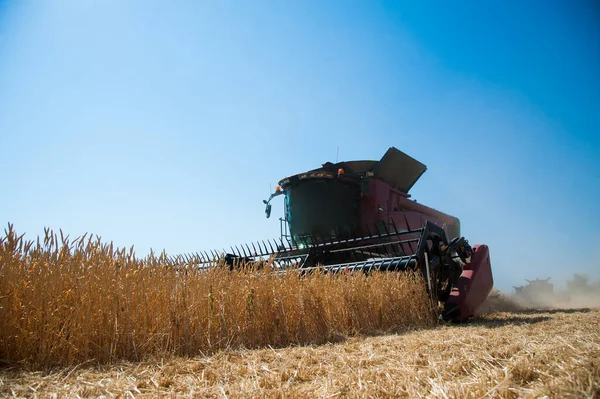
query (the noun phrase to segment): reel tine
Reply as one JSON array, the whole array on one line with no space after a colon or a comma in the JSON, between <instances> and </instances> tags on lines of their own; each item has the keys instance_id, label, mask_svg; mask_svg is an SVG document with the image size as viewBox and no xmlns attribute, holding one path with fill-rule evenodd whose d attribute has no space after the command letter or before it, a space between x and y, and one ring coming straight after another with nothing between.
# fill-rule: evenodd
<instances>
[{"instance_id":1,"label":"reel tine","mask_svg":"<svg viewBox=\"0 0 600 399\"><path fill-rule=\"evenodd\" d=\"M326 243L325 239L324 239L322 234L315 234L315 238L318 245L319 240L321 241L321 245L325 245Z\"/></svg>"},{"instance_id":2,"label":"reel tine","mask_svg":"<svg viewBox=\"0 0 600 399\"><path fill-rule=\"evenodd\" d=\"M256 246L253 245L255 244L253 241L252 245L252 249L253 247L255 254L256 252L256 256L263 256L264 254L261 246L260 245L260 241L256 241ZM256 249L258 246L258 252Z\"/></svg>"},{"instance_id":3,"label":"reel tine","mask_svg":"<svg viewBox=\"0 0 600 399\"><path fill-rule=\"evenodd\" d=\"M391 244L388 242L384 242L381 248L382 255L383 253L385 257L389 257L392 256L391 249Z\"/></svg>"},{"instance_id":4,"label":"reel tine","mask_svg":"<svg viewBox=\"0 0 600 399\"><path fill-rule=\"evenodd\" d=\"M241 251L240 250L236 245L235 248L237 251L237 255L241 257L243 256Z\"/></svg>"},{"instance_id":5,"label":"reel tine","mask_svg":"<svg viewBox=\"0 0 600 399\"><path fill-rule=\"evenodd\" d=\"M318 234L311 234L310 239L311 237L311 245L314 246L319 246L319 239Z\"/></svg>"},{"instance_id":6,"label":"reel tine","mask_svg":"<svg viewBox=\"0 0 600 399\"><path fill-rule=\"evenodd\" d=\"M397 246L397 253L402 256L404 255L404 250L401 243L398 243Z\"/></svg>"},{"instance_id":7,"label":"reel tine","mask_svg":"<svg viewBox=\"0 0 600 399\"><path fill-rule=\"evenodd\" d=\"M254 256L262 256L262 252L261 254L257 253L256 248L254 244L254 242L251 242L252 247L254 251ZM260 243L257 242L257 244L259 247L260 250Z\"/></svg>"},{"instance_id":8,"label":"reel tine","mask_svg":"<svg viewBox=\"0 0 600 399\"><path fill-rule=\"evenodd\" d=\"M386 253L388 257L393 257L394 255L394 250L393 245L395 244L391 243L393 244L386 245Z\"/></svg>"},{"instance_id":9,"label":"reel tine","mask_svg":"<svg viewBox=\"0 0 600 399\"><path fill-rule=\"evenodd\" d=\"M389 236L389 231L386 223L382 223L383 228L385 232L385 235L388 236Z\"/></svg>"},{"instance_id":10,"label":"reel tine","mask_svg":"<svg viewBox=\"0 0 600 399\"><path fill-rule=\"evenodd\" d=\"M332 242L334 241L334 237L331 233L331 231L328 231L327 235L328 237L328 242Z\"/></svg>"},{"instance_id":11,"label":"reel tine","mask_svg":"<svg viewBox=\"0 0 600 399\"><path fill-rule=\"evenodd\" d=\"M269 240L267 240L268 243L272 253L274 254L275 252L273 249L273 248ZM265 243L263 240L263 245L265 246L265 250L267 248Z\"/></svg>"},{"instance_id":12,"label":"reel tine","mask_svg":"<svg viewBox=\"0 0 600 399\"><path fill-rule=\"evenodd\" d=\"M395 233L397 234L399 233L396 225L394 219L391 219L391 223Z\"/></svg>"},{"instance_id":13,"label":"reel tine","mask_svg":"<svg viewBox=\"0 0 600 399\"><path fill-rule=\"evenodd\" d=\"M318 239L320 239L321 243L321 244L325 245L328 241L328 239L329 235L327 238L322 234L319 234Z\"/></svg>"},{"instance_id":14,"label":"reel tine","mask_svg":"<svg viewBox=\"0 0 600 399\"><path fill-rule=\"evenodd\" d=\"M271 254L275 254L279 252L277 245L273 248L273 244L272 244L271 240L267 239L266 242L269 246L270 251L271 249ZM266 249L266 244L265 247Z\"/></svg>"},{"instance_id":15,"label":"reel tine","mask_svg":"<svg viewBox=\"0 0 600 399\"><path fill-rule=\"evenodd\" d=\"M328 241L329 234L326 238L323 234L319 234L317 238L317 240L320 240L322 245L326 245L329 240Z\"/></svg>"},{"instance_id":16,"label":"reel tine","mask_svg":"<svg viewBox=\"0 0 600 399\"><path fill-rule=\"evenodd\" d=\"M264 252L262 247L261 246L261 242L259 241L257 241L256 244L258 247L258 256L264 256ZM254 248L254 244L253 242L253 246Z\"/></svg>"},{"instance_id":17,"label":"reel tine","mask_svg":"<svg viewBox=\"0 0 600 399\"><path fill-rule=\"evenodd\" d=\"M404 243L400 244L402 252L404 253L402 254L407 254L406 247L407 243ZM407 252L412 252L412 248L410 247L410 243L408 243L408 245L409 251Z\"/></svg>"},{"instance_id":18,"label":"reel tine","mask_svg":"<svg viewBox=\"0 0 600 399\"><path fill-rule=\"evenodd\" d=\"M367 237L371 237L372 235L369 225L370 224L364 224L364 231L366 231L367 235Z\"/></svg>"},{"instance_id":19,"label":"reel tine","mask_svg":"<svg viewBox=\"0 0 600 399\"><path fill-rule=\"evenodd\" d=\"M302 236L302 243L304 244L305 248L309 246L309 244L306 236Z\"/></svg>"},{"instance_id":20,"label":"reel tine","mask_svg":"<svg viewBox=\"0 0 600 399\"><path fill-rule=\"evenodd\" d=\"M260 241L257 241L257 244L259 248L261 256L266 256L268 253L268 249L265 244L264 240ZM262 247L261 245L262 243Z\"/></svg>"},{"instance_id":21,"label":"reel tine","mask_svg":"<svg viewBox=\"0 0 600 399\"><path fill-rule=\"evenodd\" d=\"M401 242L399 244L398 242L398 247L401 254L402 255L406 254L405 253L405 248L404 246L405 244Z\"/></svg>"}]
</instances>

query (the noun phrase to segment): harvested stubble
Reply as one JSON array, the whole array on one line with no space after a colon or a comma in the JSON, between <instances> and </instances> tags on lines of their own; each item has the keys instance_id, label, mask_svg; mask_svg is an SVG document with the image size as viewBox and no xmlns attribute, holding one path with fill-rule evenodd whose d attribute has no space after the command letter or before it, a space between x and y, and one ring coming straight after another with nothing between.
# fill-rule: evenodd
<instances>
[{"instance_id":1,"label":"harvested stubble","mask_svg":"<svg viewBox=\"0 0 600 399\"><path fill-rule=\"evenodd\" d=\"M433 326L437 320L421 278L415 275L388 273L374 274L368 277L358 273L338 276L318 274L300 278L296 273L278 274L267 270L230 271L224 267L206 271L171 265L164 255L137 259L132 250L115 249L112 244L103 244L100 238L82 237L72 241L47 230L43 241L27 242L9 226L0 244L0 360L35 367L78 364L82 362L105 363L120 360L138 360L154 356L208 354L231 348L279 347L296 344L322 343L357 334L400 330Z\"/></svg>"},{"instance_id":2,"label":"harvested stubble","mask_svg":"<svg viewBox=\"0 0 600 399\"><path fill-rule=\"evenodd\" d=\"M515 300L512 296L506 294L498 290L492 290L489 295L486 299L475 312L476 315L481 315L498 312L514 312L521 311L527 308Z\"/></svg>"},{"instance_id":3,"label":"harvested stubble","mask_svg":"<svg viewBox=\"0 0 600 399\"><path fill-rule=\"evenodd\" d=\"M289 348L222 351L214 355L191 358L174 357L144 362L123 362L113 365L90 366L85 364L46 371L28 372L17 368L0 370L0 397L55 397L192 398L385 398L389 397L432 398L600 398L600 309L550 310L546 309L485 315L466 325L443 326L439 328L373 337L355 337L341 343L293 347Z\"/></svg>"}]
</instances>

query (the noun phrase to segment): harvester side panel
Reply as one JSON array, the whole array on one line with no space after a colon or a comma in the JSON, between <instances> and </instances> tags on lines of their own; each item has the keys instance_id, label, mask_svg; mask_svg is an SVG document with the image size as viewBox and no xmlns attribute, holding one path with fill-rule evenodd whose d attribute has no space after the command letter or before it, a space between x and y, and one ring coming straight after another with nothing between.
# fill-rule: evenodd
<instances>
[{"instance_id":1,"label":"harvester side panel","mask_svg":"<svg viewBox=\"0 0 600 399\"><path fill-rule=\"evenodd\" d=\"M470 262L464 265L462 273L452 290L449 298L445 305L444 313L449 316L452 315L451 319L459 321L464 321L473 316L474 312L484 301L492 290L493 284L493 280L489 253L489 249L487 245L475 245L473 248L473 254Z\"/></svg>"},{"instance_id":2,"label":"harvester side panel","mask_svg":"<svg viewBox=\"0 0 600 399\"><path fill-rule=\"evenodd\" d=\"M392 221L401 229L407 228L405 218L408 219L408 223L412 229L424 226L425 221L429 221L445 229L448 239L452 239L460 236L460 224L459 219L411 200L409 195L392 188L386 183L377 179L370 179L368 189L368 195L363 196L361 203L361 224L364 226L373 225L374 221Z\"/></svg>"}]
</instances>

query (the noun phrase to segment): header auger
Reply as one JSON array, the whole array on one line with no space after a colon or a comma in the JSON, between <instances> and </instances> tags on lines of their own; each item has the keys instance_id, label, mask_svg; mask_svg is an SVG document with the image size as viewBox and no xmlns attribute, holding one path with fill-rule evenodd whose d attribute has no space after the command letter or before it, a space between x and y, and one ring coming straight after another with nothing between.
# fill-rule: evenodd
<instances>
[{"instance_id":1,"label":"header auger","mask_svg":"<svg viewBox=\"0 0 600 399\"><path fill-rule=\"evenodd\" d=\"M280 218L281 232L279 240L263 241L232 248L227 253L214 251L195 254L182 258L187 262L209 268L224 260L232 269L239 262L254 262L269 259L271 267L283 271L291 269L309 271L317 267L329 272L376 271L403 271L414 270L423 273L429 294L443 304L442 319L449 321L465 321L473 315L475 310L487 297L493 287L493 281L488 248L485 244L472 246L461 236L459 219L418 203L407 193L426 170L426 166L392 146L379 161L364 160L333 163L327 162L319 168L282 179L269 199L264 201L267 219L271 214L271 202L275 197L284 196L284 216Z\"/></svg>"}]
</instances>

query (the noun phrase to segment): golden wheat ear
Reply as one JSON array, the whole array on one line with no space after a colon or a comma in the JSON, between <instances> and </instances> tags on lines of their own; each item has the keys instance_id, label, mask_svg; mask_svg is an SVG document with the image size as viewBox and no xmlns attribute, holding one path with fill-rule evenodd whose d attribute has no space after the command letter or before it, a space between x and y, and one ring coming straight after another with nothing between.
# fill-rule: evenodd
<instances>
[{"instance_id":1,"label":"golden wheat ear","mask_svg":"<svg viewBox=\"0 0 600 399\"><path fill-rule=\"evenodd\" d=\"M276 347L337 341L339 337L435 325L423 279L410 274L376 273L367 278L364 274L339 275L315 273L302 277L295 273L280 274L267 268L249 267L232 272L224 266L201 271L192 264L173 263L165 252L158 256L153 253L144 258L137 258L132 249L120 249L96 236L85 234L72 241L61 230L58 234L46 227L42 241L27 242L9 225L0 241L0 307L0 359L40 366L77 364L92 360L96 363L143 359L150 356L207 354L230 348Z\"/></svg>"}]
</instances>

